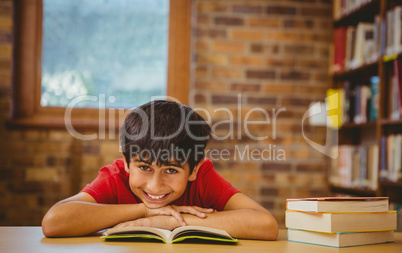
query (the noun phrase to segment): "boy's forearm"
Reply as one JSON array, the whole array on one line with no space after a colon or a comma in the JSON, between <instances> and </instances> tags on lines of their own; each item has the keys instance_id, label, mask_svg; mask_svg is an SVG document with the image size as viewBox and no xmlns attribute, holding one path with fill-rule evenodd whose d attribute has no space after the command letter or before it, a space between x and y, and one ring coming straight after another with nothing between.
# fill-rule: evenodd
<instances>
[{"instance_id":1,"label":"boy's forearm","mask_svg":"<svg viewBox=\"0 0 402 253\"><path fill-rule=\"evenodd\" d=\"M207 218L201 219L193 215L183 214L183 216L187 225L195 225L211 227L222 229L228 232L231 236L239 238L248 239L276 240L278 233L278 226L274 217L268 212L266 212L248 209L243 209L241 210L235 210L216 212L211 214L207 214Z\"/></svg>"},{"instance_id":2,"label":"boy's forearm","mask_svg":"<svg viewBox=\"0 0 402 253\"><path fill-rule=\"evenodd\" d=\"M92 203L77 201L72 201L67 203L57 204L51 208L45 216L42 222L42 228L45 236L53 237L81 236L90 234L128 220L132 220L144 217L146 209L144 204L118 204L111 205Z\"/></svg>"}]
</instances>

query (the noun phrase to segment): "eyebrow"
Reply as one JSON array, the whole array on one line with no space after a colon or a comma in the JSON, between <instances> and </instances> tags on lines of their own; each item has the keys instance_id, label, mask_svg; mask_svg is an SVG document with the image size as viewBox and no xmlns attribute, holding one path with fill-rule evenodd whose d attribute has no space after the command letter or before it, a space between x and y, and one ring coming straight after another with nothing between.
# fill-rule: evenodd
<instances>
[{"instance_id":1,"label":"eyebrow","mask_svg":"<svg viewBox=\"0 0 402 253\"><path fill-rule=\"evenodd\" d=\"M162 163L162 166L166 166L168 167L170 166L179 168L184 169L184 168L180 163L168 162L166 163ZM134 162L140 162L145 163L151 165L153 165L149 162L141 159L135 159Z\"/></svg>"}]
</instances>

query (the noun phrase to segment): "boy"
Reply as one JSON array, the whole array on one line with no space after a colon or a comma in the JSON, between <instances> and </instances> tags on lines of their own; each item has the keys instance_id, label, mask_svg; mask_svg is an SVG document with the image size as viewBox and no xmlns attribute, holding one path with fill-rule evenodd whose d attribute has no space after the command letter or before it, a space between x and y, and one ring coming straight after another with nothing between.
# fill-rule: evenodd
<instances>
[{"instance_id":1,"label":"boy","mask_svg":"<svg viewBox=\"0 0 402 253\"><path fill-rule=\"evenodd\" d=\"M201 116L188 107L171 101L152 101L133 110L127 117L121 129L120 138L122 152L124 158L115 160L113 164L103 167L95 180L76 195L56 203L46 214L42 222L43 233L48 237L84 236L112 226L148 226L172 230L177 227L187 225L196 225L213 227L225 230L233 237L252 239L275 240L278 232L277 222L267 210L241 193L215 171L210 160L205 157L205 149L211 135L211 129Z\"/></svg>"}]
</instances>

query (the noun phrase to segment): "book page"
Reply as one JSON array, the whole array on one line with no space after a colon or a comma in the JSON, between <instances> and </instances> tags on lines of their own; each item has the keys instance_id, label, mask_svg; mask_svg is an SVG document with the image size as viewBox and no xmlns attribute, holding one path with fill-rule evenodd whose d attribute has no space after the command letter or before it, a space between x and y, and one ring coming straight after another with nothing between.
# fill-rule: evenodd
<instances>
[{"instance_id":1,"label":"book page","mask_svg":"<svg viewBox=\"0 0 402 253\"><path fill-rule=\"evenodd\" d=\"M162 238L166 241L167 241L171 233L171 231L163 229L148 227L124 227L120 228L112 228L107 230L104 234L104 236L118 235L127 234L153 234L158 236Z\"/></svg>"},{"instance_id":2,"label":"book page","mask_svg":"<svg viewBox=\"0 0 402 253\"><path fill-rule=\"evenodd\" d=\"M185 226L174 229L171 234L169 240L173 240L181 236L185 236L188 233L194 235L194 233L200 232L203 235L207 234L211 234L211 236L218 236L220 237L232 239L232 238L226 231L214 228L199 226Z\"/></svg>"}]
</instances>

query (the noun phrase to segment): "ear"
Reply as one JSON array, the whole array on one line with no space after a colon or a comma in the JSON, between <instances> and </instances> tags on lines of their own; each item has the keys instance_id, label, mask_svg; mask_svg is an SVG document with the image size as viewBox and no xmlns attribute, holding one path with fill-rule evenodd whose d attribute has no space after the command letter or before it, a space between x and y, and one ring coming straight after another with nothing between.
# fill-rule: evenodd
<instances>
[{"instance_id":1,"label":"ear","mask_svg":"<svg viewBox=\"0 0 402 253\"><path fill-rule=\"evenodd\" d=\"M192 173L189 177L188 181L194 181L196 179L199 168L200 168L204 161L204 159L202 159L194 168L193 172Z\"/></svg>"},{"instance_id":2,"label":"ear","mask_svg":"<svg viewBox=\"0 0 402 253\"><path fill-rule=\"evenodd\" d=\"M124 163L124 167L126 172L129 173L129 165L126 160L125 156L123 154Z\"/></svg>"}]
</instances>

